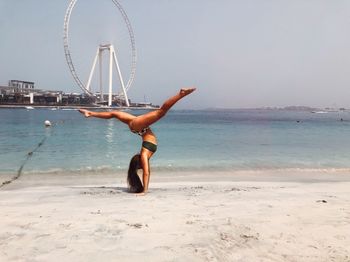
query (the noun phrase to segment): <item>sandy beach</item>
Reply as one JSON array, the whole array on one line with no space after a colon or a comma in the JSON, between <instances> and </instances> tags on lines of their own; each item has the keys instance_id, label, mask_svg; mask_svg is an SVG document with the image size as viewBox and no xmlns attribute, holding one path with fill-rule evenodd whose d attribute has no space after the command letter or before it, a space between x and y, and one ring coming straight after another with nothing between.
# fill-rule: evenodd
<instances>
[{"instance_id":1,"label":"sandy beach","mask_svg":"<svg viewBox=\"0 0 350 262\"><path fill-rule=\"evenodd\" d=\"M157 173L152 176L150 191L146 196L140 197L126 193L125 177L105 174L100 176L36 175L25 175L18 180L0 189L1 226L0 231L0 261L318 261L350 261L350 175L346 172L324 172L318 171L302 172L294 171L277 171L235 172L203 174L190 173L164 174Z\"/></svg>"}]
</instances>

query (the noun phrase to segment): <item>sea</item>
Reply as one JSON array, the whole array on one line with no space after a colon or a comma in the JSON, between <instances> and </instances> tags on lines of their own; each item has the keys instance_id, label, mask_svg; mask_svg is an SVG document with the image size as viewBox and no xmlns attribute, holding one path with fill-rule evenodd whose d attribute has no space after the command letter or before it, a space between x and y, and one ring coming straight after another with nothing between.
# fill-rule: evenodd
<instances>
[{"instance_id":1,"label":"sea","mask_svg":"<svg viewBox=\"0 0 350 262\"><path fill-rule=\"evenodd\" d=\"M152 171L205 171L258 170L265 169L269 170L294 169L350 170L350 111L329 112L291 111L286 110L248 109L216 110L172 110L163 118L151 127L158 139L158 150L151 160ZM20 168L22 173L62 174L66 173L91 174L126 172L130 158L140 150L141 140L139 136L131 133L126 125L115 119L84 118L78 111L71 109L36 109L31 110L25 109L0 109L0 175L17 174ZM147 112L140 110L127 112L137 115ZM47 119L52 123L52 127L45 127L44 123Z\"/></svg>"}]
</instances>

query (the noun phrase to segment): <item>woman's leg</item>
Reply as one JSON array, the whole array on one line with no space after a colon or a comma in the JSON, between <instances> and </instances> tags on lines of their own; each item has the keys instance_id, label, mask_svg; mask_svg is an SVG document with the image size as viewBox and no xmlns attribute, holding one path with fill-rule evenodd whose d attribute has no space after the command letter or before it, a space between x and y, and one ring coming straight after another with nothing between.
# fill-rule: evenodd
<instances>
[{"instance_id":1,"label":"woman's leg","mask_svg":"<svg viewBox=\"0 0 350 262\"><path fill-rule=\"evenodd\" d=\"M139 131L146 127L147 127L156 122L165 115L172 106L181 99L186 96L193 92L197 88L189 88L187 89L180 89L179 93L165 101L163 105L158 109L150 112L143 115L138 116L131 121L130 124L130 128L133 130Z\"/></svg>"},{"instance_id":2,"label":"woman's leg","mask_svg":"<svg viewBox=\"0 0 350 262\"><path fill-rule=\"evenodd\" d=\"M133 115L125 112L120 111L100 112L89 111L84 109L79 109L79 112L85 115L85 117L94 117L101 118L105 119L116 118L122 122L129 125L132 120L136 118L137 117Z\"/></svg>"}]
</instances>

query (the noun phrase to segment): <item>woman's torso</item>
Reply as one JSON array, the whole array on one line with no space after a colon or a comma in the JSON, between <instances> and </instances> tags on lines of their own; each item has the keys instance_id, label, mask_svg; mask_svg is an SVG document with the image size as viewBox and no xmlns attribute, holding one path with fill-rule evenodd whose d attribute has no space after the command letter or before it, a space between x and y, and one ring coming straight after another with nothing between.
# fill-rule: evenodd
<instances>
[{"instance_id":1,"label":"woman's torso","mask_svg":"<svg viewBox=\"0 0 350 262\"><path fill-rule=\"evenodd\" d=\"M142 139L143 141L147 141L157 145L157 139L155 135L152 131L151 128L148 128L147 132L144 132L146 133L142 135Z\"/></svg>"}]
</instances>

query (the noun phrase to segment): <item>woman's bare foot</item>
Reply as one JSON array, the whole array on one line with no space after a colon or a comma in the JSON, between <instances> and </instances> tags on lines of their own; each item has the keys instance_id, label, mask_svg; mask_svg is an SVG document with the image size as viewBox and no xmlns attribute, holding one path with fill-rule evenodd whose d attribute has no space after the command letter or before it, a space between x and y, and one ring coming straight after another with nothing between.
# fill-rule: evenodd
<instances>
[{"instance_id":1,"label":"woman's bare foot","mask_svg":"<svg viewBox=\"0 0 350 262\"><path fill-rule=\"evenodd\" d=\"M181 96L183 97L190 94L196 90L196 88L181 88L180 93Z\"/></svg>"},{"instance_id":2,"label":"woman's bare foot","mask_svg":"<svg viewBox=\"0 0 350 262\"><path fill-rule=\"evenodd\" d=\"M91 116L91 112L85 109L79 109L78 111L83 114L84 114L85 117L90 117Z\"/></svg>"}]
</instances>

